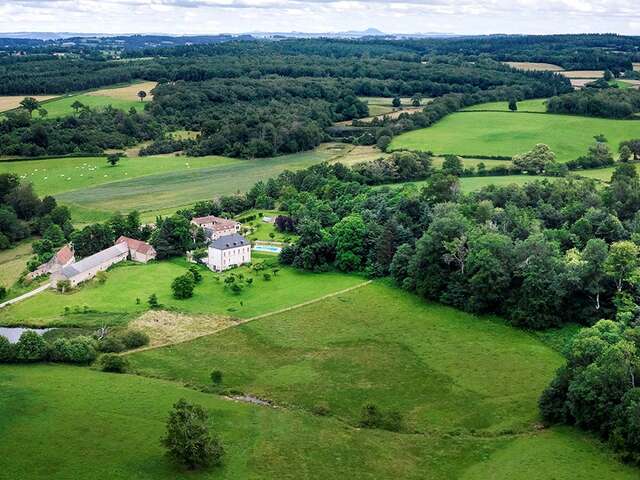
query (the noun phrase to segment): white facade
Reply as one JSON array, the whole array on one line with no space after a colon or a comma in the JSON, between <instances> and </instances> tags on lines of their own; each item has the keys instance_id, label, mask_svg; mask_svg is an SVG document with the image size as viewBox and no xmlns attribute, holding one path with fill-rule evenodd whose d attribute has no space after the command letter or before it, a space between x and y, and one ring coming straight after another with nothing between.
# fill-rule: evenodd
<instances>
[{"instance_id":1,"label":"white facade","mask_svg":"<svg viewBox=\"0 0 640 480\"><path fill-rule=\"evenodd\" d=\"M251 263L251 246L249 242L240 235L235 234L219 238L212 242L208 248L208 255L206 263L209 268L214 271L222 271L245 264Z\"/></svg>"},{"instance_id":2,"label":"white facade","mask_svg":"<svg viewBox=\"0 0 640 480\"><path fill-rule=\"evenodd\" d=\"M63 268L59 271L52 274L52 280L51 284L54 289L58 282L64 280L69 280L71 286L73 287L83 282L94 278L98 272L106 270L113 265L128 259L129 250L126 244L118 244L116 245Z\"/></svg>"}]
</instances>

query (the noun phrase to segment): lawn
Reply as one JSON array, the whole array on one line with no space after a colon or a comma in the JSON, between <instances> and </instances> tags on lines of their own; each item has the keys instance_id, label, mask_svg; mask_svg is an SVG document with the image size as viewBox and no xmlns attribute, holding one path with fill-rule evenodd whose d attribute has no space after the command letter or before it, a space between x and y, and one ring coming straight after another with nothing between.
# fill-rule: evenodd
<instances>
[{"instance_id":1,"label":"lawn","mask_svg":"<svg viewBox=\"0 0 640 480\"><path fill-rule=\"evenodd\" d=\"M451 433L478 432L490 433L530 431L538 420L537 397L562 362L560 355L525 332L514 329L497 318L480 318L448 307L426 303L417 297L381 281L308 306L253 322L186 343L131 355L132 362L142 374L190 383L207 385L211 369L218 368L224 372L226 387L273 400L277 403L310 410L317 404L325 402L333 414L352 423L357 423L363 403L372 402L384 409L397 410L404 415L408 431Z\"/></svg>"},{"instance_id":2,"label":"lawn","mask_svg":"<svg viewBox=\"0 0 640 480\"><path fill-rule=\"evenodd\" d=\"M164 381L126 375L105 374L78 367L33 365L31 366L0 366L0 428L6 441L0 441L0 458L4 458L0 479L65 480L73 478L127 480L198 479L235 479L322 480L330 478L387 479L393 478L443 480L458 478L485 478L523 480L549 478L550 471L556 480L582 479L589 480L609 479L622 480L637 478L637 471L618 464L592 440L564 429L546 431L531 437L499 438L449 437L397 434L373 430L353 429L333 419L313 416L302 412L266 408L229 401ZM210 414L210 423L224 443L226 454L223 466L199 473L181 471L168 461L160 444L168 411L180 397L204 406ZM517 468L519 459L536 470Z\"/></svg>"},{"instance_id":3,"label":"lawn","mask_svg":"<svg viewBox=\"0 0 640 480\"><path fill-rule=\"evenodd\" d=\"M187 300L176 300L172 297L170 285L174 278L184 273L188 265L183 259L177 259L172 261L154 262L146 265L134 264L118 265L109 271L107 283L101 284L94 280L67 294L48 291L6 308L0 311L0 325L42 325L93 327L103 324L123 324L148 309L146 302L151 293L156 293L163 306L177 311L195 314L222 314L239 318L248 318L314 299L364 282L361 277L335 273L316 274L284 268L269 281L264 280L262 273L255 273L244 267L235 271L254 278L254 283L239 294L233 294L226 288L219 275L202 268L203 282L196 287L194 297ZM255 256L254 262L264 261L263 257ZM65 314L65 307L69 307L69 311Z\"/></svg>"},{"instance_id":4,"label":"lawn","mask_svg":"<svg viewBox=\"0 0 640 480\"><path fill-rule=\"evenodd\" d=\"M564 115L502 112L460 112L448 116L433 126L428 128L408 132L395 138L391 145L392 149L430 150L439 154L450 153L469 156L479 155L502 156L511 156L531 150L538 143L548 144L555 153L559 161L567 161L585 154L595 135L604 134L614 150L621 141L640 136L640 120L615 120Z\"/></svg>"},{"instance_id":5,"label":"lawn","mask_svg":"<svg viewBox=\"0 0 640 480\"><path fill-rule=\"evenodd\" d=\"M262 218L266 216L274 219L280 215L287 215L286 212L275 210L261 210L255 209L242 213L235 218L242 223L244 227L252 228L252 233L244 235L250 240L284 242L288 240L296 239L298 235L287 234L280 232L275 228L275 224L263 221ZM243 219L254 215L258 218L250 221L243 221ZM273 233L273 239L271 236Z\"/></svg>"}]
</instances>

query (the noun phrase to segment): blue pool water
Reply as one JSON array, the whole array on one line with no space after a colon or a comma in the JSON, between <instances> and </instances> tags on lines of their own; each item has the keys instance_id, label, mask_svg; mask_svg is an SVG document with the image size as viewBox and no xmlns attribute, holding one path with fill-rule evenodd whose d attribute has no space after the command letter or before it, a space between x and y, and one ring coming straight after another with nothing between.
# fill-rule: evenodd
<instances>
[{"instance_id":1,"label":"blue pool water","mask_svg":"<svg viewBox=\"0 0 640 480\"><path fill-rule=\"evenodd\" d=\"M254 251L262 252L279 253L280 253L282 249L283 248L274 246L268 245L255 245L253 248Z\"/></svg>"}]
</instances>

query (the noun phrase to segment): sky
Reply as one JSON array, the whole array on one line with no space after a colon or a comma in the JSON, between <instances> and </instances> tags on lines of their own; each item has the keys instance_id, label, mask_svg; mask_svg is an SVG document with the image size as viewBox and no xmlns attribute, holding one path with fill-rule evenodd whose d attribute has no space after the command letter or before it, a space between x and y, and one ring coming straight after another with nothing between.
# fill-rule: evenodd
<instances>
[{"instance_id":1,"label":"sky","mask_svg":"<svg viewBox=\"0 0 640 480\"><path fill-rule=\"evenodd\" d=\"M374 28L389 33L416 33L435 32L465 34L487 34L496 33L523 34L609 32L640 35L640 9L634 6L636 0L356 0L38 0L0 0L0 32L42 32L203 34L260 32L336 32Z\"/></svg>"}]
</instances>

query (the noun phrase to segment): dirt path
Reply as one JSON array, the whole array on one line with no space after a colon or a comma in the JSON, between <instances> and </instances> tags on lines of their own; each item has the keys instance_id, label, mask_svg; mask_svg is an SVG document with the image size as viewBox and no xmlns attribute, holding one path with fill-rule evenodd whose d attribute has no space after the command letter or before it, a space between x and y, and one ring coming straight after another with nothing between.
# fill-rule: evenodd
<instances>
[{"instance_id":1,"label":"dirt path","mask_svg":"<svg viewBox=\"0 0 640 480\"><path fill-rule=\"evenodd\" d=\"M50 288L51 284L47 282L47 284L41 286L31 291L0 304L0 308L3 308L7 306L21 301L36 295Z\"/></svg>"},{"instance_id":2,"label":"dirt path","mask_svg":"<svg viewBox=\"0 0 640 480\"><path fill-rule=\"evenodd\" d=\"M226 324L205 333L192 336L192 337L173 342L168 342L161 344L151 345L141 348L124 352L120 355L127 355L156 349L188 342L207 336L217 334L228 329L243 325L256 320L262 319L314 304L319 302L366 286L372 283L372 279L360 284L301 303L295 305L242 320L235 321L231 324Z\"/></svg>"}]
</instances>

